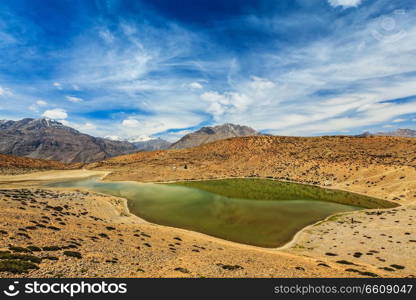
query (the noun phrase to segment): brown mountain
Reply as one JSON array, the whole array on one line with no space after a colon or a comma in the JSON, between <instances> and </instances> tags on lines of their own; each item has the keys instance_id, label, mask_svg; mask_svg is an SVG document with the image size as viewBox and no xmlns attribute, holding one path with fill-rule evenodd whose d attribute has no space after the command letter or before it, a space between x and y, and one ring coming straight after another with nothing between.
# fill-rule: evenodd
<instances>
[{"instance_id":1,"label":"brown mountain","mask_svg":"<svg viewBox=\"0 0 416 300\"><path fill-rule=\"evenodd\" d=\"M59 122L47 119L33 119L28 118L18 121L0 121L0 153L4 154L59 161L67 163L82 162L92 162L123 154L131 153L136 150L135 146L128 142L114 141L102 138L98 138L82 133Z\"/></svg>"},{"instance_id":2,"label":"brown mountain","mask_svg":"<svg viewBox=\"0 0 416 300\"><path fill-rule=\"evenodd\" d=\"M414 189L403 190L401 184L407 180L411 183L416 177L415 167L416 139L397 137L375 136L366 138L342 136L318 137L249 136L221 140L187 149L147 152L142 152L116 157L104 161L88 164L87 168L113 171L106 179L111 180L135 180L145 182L160 182L184 180L238 177L267 177L324 186L337 186L343 189L355 188L355 192L361 193L367 189L374 195L384 198L383 193L388 190L390 199L399 198L403 195L409 199L416 199Z\"/></svg>"},{"instance_id":3,"label":"brown mountain","mask_svg":"<svg viewBox=\"0 0 416 300\"><path fill-rule=\"evenodd\" d=\"M252 136L259 135L259 133L250 127L231 124L227 123L222 125L211 127L203 127L197 131L186 135L176 142L169 147L172 149L177 149L188 148L197 146L219 140L235 137Z\"/></svg>"},{"instance_id":4,"label":"brown mountain","mask_svg":"<svg viewBox=\"0 0 416 300\"><path fill-rule=\"evenodd\" d=\"M133 180L143 182L161 182L240 177L261 177L336 188L355 192L393 201L416 201L416 195L413 188L416 177L416 139L410 138L383 136L361 137L338 136L318 137L249 136L226 139L186 149L142 152L121 156L90 164L86 168L112 171L105 180Z\"/></svg>"}]
</instances>

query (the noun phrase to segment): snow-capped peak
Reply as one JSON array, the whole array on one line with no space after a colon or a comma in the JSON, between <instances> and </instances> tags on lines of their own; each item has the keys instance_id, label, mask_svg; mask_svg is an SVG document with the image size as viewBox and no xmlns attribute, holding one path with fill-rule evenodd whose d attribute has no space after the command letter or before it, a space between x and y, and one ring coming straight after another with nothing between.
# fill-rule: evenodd
<instances>
[{"instance_id":1,"label":"snow-capped peak","mask_svg":"<svg viewBox=\"0 0 416 300\"><path fill-rule=\"evenodd\" d=\"M143 142L153 140L157 138L145 135L141 135L141 136L129 138L128 141L132 143L139 142Z\"/></svg>"},{"instance_id":2,"label":"snow-capped peak","mask_svg":"<svg viewBox=\"0 0 416 300\"><path fill-rule=\"evenodd\" d=\"M118 136L115 136L111 135L109 136L105 136L104 138L109 140L116 141L124 141L124 139Z\"/></svg>"},{"instance_id":3,"label":"snow-capped peak","mask_svg":"<svg viewBox=\"0 0 416 300\"><path fill-rule=\"evenodd\" d=\"M42 118L38 119L34 119L30 120L28 124L33 125L44 127L62 128L65 127L61 122L48 118Z\"/></svg>"}]
</instances>

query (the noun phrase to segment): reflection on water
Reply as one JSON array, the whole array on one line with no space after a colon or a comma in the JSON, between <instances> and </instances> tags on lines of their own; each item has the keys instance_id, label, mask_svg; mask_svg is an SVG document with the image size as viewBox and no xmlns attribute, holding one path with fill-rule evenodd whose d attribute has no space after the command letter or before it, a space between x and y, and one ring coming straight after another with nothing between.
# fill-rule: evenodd
<instances>
[{"instance_id":1,"label":"reflection on water","mask_svg":"<svg viewBox=\"0 0 416 300\"><path fill-rule=\"evenodd\" d=\"M231 198L202 190L183 186L155 184L145 184L129 182L100 182L92 178L82 180L57 183L51 185L57 187L72 187L87 188L99 192L123 197L129 200L128 205L131 212L144 219L154 223L193 230L232 241L265 247L277 247L289 242L296 232L308 225L323 219L328 216L335 213L356 210L361 208L327 201L316 201L312 198L303 198L287 200L255 200ZM304 187L299 185L300 189Z\"/></svg>"}]
</instances>

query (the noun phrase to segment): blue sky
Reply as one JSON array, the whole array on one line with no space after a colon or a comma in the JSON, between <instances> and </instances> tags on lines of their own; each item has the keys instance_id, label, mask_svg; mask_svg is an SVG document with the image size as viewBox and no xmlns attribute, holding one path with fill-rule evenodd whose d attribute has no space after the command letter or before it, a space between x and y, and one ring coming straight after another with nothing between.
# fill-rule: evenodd
<instances>
[{"instance_id":1,"label":"blue sky","mask_svg":"<svg viewBox=\"0 0 416 300\"><path fill-rule=\"evenodd\" d=\"M0 2L0 119L12 119L49 117L93 135L125 138L146 135L160 136L172 140L196 128L228 122L251 126L266 133L282 135L305 135L354 134L367 130L382 131L416 127L416 2L412 0L237 0L230 1L213 0L16 0Z\"/></svg>"}]
</instances>

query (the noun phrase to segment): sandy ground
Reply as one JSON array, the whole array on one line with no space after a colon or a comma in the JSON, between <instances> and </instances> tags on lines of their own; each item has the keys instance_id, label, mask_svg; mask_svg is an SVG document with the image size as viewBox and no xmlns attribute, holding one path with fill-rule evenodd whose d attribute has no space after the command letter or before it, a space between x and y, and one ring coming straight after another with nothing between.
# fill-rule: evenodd
<instances>
[{"instance_id":1,"label":"sandy ground","mask_svg":"<svg viewBox=\"0 0 416 300\"><path fill-rule=\"evenodd\" d=\"M412 204L390 209L366 210L343 214L330 217L325 221L309 227L301 231L293 242L285 251L290 253L303 255L341 264L352 272L358 272L361 265L371 266L379 270L391 272L391 276L400 277L416 277L416 204Z\"/></svg>"},{"instance_id":2,"label":"sandy ground","mask_svg":"<svg viewBox=\"0 0 416 300\"><path fill-rule=\"evenodd\" d=\"M10 251L15 254L22 254L20 247L34 249L30 254L42 259L35 270L31 270L27 273L14 274L9 272L0 272L0 277L230 277L342 277L351 275L335 263L325 264L319 259L309 258L277 251L232 243L189 231L150 224L128 213L124 199L77 190L31 189L0 189L0 251ZM80 258L67 256L64 251L78 252Z\"/></svg>"},{"instance_id":3,"label":"sandy ground","mask_svg":"<svg viewBox=\"0 0 416 300\"><path fill-rule=\"evenodd\" d=\"M37 269L21 274L1 272L0 277L22 276L35 277L362 277L404 277L416 275L414 256L416 250L414 240L416 236L415 209L411 204L399 208L382 210L368 210L344 214L338 217L331 217L300 232L288 247L281 249L267 249L234 243L191 231L150 224L128 212L125 199L74 189L48 189L35 187L40 183L32 180L50 181L93 176L104 176L108 173L104 171L71 170L67 171L49 171L36 174L0 177L0 236L1 240L0 251L10 251L10 247L16 246L26 248L31 245L41 248L55 246L52 250L35 251L30 254L43 258ZM69 250L80 253L81 258L68 257L63 253Z\"/></svg>"},{"instance_id":4,"label":"sandy ground","mask_svg":"<svg viewBox=\"0 0 416 300\"><path fill-rule=\"evenodd\" d=\"M99 176L103 177L110 173L109 172L103 171L97 171L81 169L75 170L52 170L36 172L27 174L11 175L0 175L0 184L7 185L9 182L14 184L18 182L27 183L39 181L54 181L75 179L79 178L80 179L95 176Z\"/></svg>"}]
</instances>

